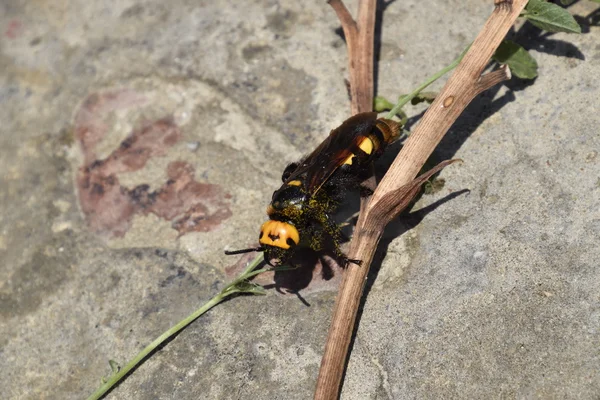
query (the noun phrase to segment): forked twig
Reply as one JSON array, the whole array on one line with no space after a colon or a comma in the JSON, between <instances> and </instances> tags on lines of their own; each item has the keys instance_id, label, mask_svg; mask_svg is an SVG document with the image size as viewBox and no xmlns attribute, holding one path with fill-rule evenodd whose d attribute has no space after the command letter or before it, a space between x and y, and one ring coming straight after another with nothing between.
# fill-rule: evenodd
<instances>
[{"instance_id":1,"label":"forked twig","mask_svg":"<svg viewBox=\"0 0 600 400\"><path fill-rule=\"evenodd\" d=\"M352 115L362 112L372 111L373 95L373 68L374 46L374 31L376 4L376 0L364 0L360 1L357 21L354 20L342 0L329 0L328 2L335 11L342 26L346 40L348 49L350 83L351 105Z\"/></svg>"},{"instance_id":2,"label":"forked twig","mask_svg":"<svg viewBox=\"0 0 600 400\"><path fill-rule=\"evenodd\" d=\"M357 312L367 275L378 243L391 215L395 216L409 203L408 198L414 195L424 177L413 180L443 136L466 107L478 94L511 77L508 67L481 76L492 55L526 5L527 0L493 0L496 7L455 72L425 114L417 127L411 135L370 199L363 199L360 216L355 229L348 257L362 260L362 266L350 264L344 274L336 302L314 396L318 400L328 400L337 399ZM358 23L354 22L341 0L332 0L328 3L334 8L343 27L348 46L353 114L372 110L373 84L373 55L372 50L375 15L375 0L360 0ZM364 50L369 44L365 42L370 34L370 52ZM453 161L447 161L435 168L439 169Z\"/></svg>"}]
</instances>

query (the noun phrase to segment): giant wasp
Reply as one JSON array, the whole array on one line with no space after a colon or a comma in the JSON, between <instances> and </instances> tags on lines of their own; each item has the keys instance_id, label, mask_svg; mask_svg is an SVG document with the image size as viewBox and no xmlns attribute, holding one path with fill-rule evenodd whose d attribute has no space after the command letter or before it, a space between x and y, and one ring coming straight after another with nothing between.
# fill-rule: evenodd
<instances>
[{"instance_id":1,"label":"giant wasp","mask_svg":"<svg viewBox=\"0 0 600 400\"><path fill-rule=\"evenodd\" d=\"M342 237L340 226L332 220L332 215L342 202L348 190L360 188L360 184L370 176L370 166L384 151L387 146L400 136L401 126L398 122L387 119L378 119L376 112L367 112L352 116L331 132L329 136L309 155L299 162L288 165L282 175L283 185L273 193L271 202L267 208L269 219L260 228L259 247L226 252L226 254L237 254L255 251L264 251L265 261L273 267L286 263L299 248L307 247L316 251L321 251L327 242L332 243L336 256L347 262L361 263L359 260L348 260L340 249L340 244Z\"/></svg>"}]
</instances>

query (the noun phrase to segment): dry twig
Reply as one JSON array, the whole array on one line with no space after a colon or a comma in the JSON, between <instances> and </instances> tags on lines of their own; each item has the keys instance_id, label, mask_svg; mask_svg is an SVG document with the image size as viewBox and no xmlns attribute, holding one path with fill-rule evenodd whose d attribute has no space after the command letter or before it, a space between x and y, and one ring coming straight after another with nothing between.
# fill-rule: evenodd
<instances>
[{"instance_id":1,"label":"dry twig","mask_svg":"<svg viewBox=\"0 0 600 400\"><path fill-rule=\"evenodd\" d=\"M360 216L355 229L348 257L362 260L362 266L350 264L344 275L337 298L315 392L315 399L322 400L338 399L341 380L359 305L366 279L373 256L386 224L400 213L414 195L425 177L413 180L443 136L469 103L480 93L510 77L510 70L505 67L485 75L481 75L492 55L525 6L528 0L493 0L496 7L457 69L426 113L370 199L363 199ZM362 0L359 6L358 23L354 21L341 0L330 0L329 4L334 8L342 25L347 41L348 47L353 114L372 110L373 84L373 38L375 15L375 0ZM452 161L448 161L435 168L440 169Z\"/></svg>"}]
</instances>

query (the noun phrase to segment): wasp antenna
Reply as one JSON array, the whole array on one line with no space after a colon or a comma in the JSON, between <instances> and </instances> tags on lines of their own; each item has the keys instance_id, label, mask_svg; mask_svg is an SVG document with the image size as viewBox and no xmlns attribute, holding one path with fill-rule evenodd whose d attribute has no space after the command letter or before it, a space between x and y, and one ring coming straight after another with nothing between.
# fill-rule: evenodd
<instances>
[{"instance_id":1,"label":"wasp antenna","mask_svg":"<svg viewBox=\"0 0 600 400\"><path fill-rule=\"evenodd\" d=\"M226 250L223 252L227 255L233 255L246 253L253 252L261 252L265 250L261 247L257 247L255 248L249 248L245 249L237 250L230 251Z\"/></svg>"}]
</instances>

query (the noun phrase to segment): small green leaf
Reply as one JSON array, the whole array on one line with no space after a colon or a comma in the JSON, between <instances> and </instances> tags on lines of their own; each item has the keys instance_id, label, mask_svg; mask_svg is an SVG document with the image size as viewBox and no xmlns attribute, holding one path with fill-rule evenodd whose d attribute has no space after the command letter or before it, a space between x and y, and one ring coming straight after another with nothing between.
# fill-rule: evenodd
<instances>
[{"instance_id":1,"label":"small green leaf","mask_svg":"<svg viewBox=\"0 0 600 400\"><path fill-rule=\"evenodd\" d=\"M411 104L414 105L424 102L426 102L430 104L434 101L438 93L436 92L421 92L411 100Z\"/></svg>"},{"instance_id":2,"label":"small green leaf","mask_svg":"<svg viewBox=\"0 0 600 400\"><path fill-rule=\"evenodd\" d=\"M374 98L374 111L379 113L390 110L396 106L383 97L378 96ZM405 125L408 118L405 112L400 109L395 114L401 121L401 125ZM403 95L399 97L406 96L407 95ZM389 115L388 118L392 118Z\"/></svg>"},{"instance_id":3,"label":"small green leaf","mask_svg":"<svg viewBox=\"0 0 600 400\"><path fill-rule=\"evenodd\" d=\"M257 295L265 295L266 293L263 287L257 284L255 284L251 282L245 281L241 281L235 285L235 290L242 293L247 293Z\"/></svg>"},{"instance_id":4,"label":"small green leaf","mask_svg":"<svg viewBox=\"0 0 600 400\"><path fill-rule=\"evenodd\" d=\"M522 47L516 43L506 40L501 43L492 57L494 60L502 64L507 64L510 68L511 72L516 76L523 79L534 79L537 75L537 70L538 66L536 60Z\"/></svg>"},{"instance_id":5,"label":"small green leaf","mask_svg":"<svg viewBox=\"0 0 600 400\"><path fill-rule=\"evenodd\" d=\"M379 113L385 111L391 110L394 106L394 104L390 103L388 100L383 97L377 95L374 99L374 111L379 112Z\"/></svg>"},{"instance_id":6,"label":"small green leaf","mask_svg":"<svg viewBox=\"0 0 600 400\"><path fill-rule=\"evenodd\" d=\"M445 179L441 178L434 178L434 179L427 180L423 186L423 190L424 194L429 195L437 193L443 189L445 185Z\"/></svg>"},{"instance_id":7,"label":"small green leaf","mask_svg":"<svg viewBox=\"0 0 600 400\"><path fill-rule=\"evenodd\" d=\"M574 18L570 15L568 11L555 4L549 3L543 0L529 0L529 1L524 11L521 15L527 19L535 26L541 29L551 32L581 33L581 28Z\"/></svg>"},{"instance_id":8,"label":"small green leaf","mask_svg":"<svg viewBox=\"0 0 600 400\"><path fill-rule=\"evenodd\" d=\"M109 363L112 373L115 374L119 372L121 368L119 364L115 361L113 360L109 360Z\"/></svg>"},{"instance_id":9,"label":"small green leaf","mask_svg":"<svg viewBox=\"0 0 600 400\"><path fill-rule=\"evenodd\" d=\"M400 123L402 127L406 126L408 120L408 116L401 108L396 114L396 116L400 119Z\"/></svg>"}]
</instances>

